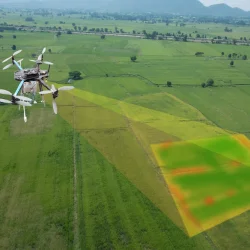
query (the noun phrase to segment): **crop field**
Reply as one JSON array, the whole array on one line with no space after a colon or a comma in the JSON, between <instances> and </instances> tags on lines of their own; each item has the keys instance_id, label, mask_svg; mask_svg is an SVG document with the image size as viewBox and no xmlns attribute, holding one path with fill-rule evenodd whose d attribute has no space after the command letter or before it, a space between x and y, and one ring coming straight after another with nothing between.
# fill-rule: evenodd
<instances>
[{"instance_id":1,"label":"crop field","mask_svg":"<svg viewBox=\"0 0 250 250\"><path fill-rule=\"evenodd\" d=\"M228 53L235 53L250 56L250 47L240 46L177 42L108 36L104 39L94 35L71 35L63 34L57 38L53 33L11 32L4 31L0 40L0 61L14 53L10 47L14 44L24 51L16 57L24 59L22 67L32 67L32 53L38 55L44 46L52 52L46 52L44 60L54 62L48 83L58 86L66 85L69 71L80 71L83 78L72 83L76 89L70 92L59 93L58 102L59 116L52 115L51 96L46 97L47 104L44 109L40 103L28 109L28 122L24 125L22 115L17 106L0 105L0 249L191 249L218 249L229 250L250 248L249 210L190 237L179 212L174 198L163 175L151 147L151 144L174 143L242 134L250 138L249 118L250 112L249 102L250 84L249 60L236 59L234 68L229 66ZM65 25L72 26L71 22L90 27L118 27L130 31L148 29L168 32L177 27L158 24L153 25L122 21L113 21L81 20L77 17L71 17ZM14 91L17 85L13 79L14 67L1 72L0 88ZM196 24L199 31L209 29L210 35L223 34L223 25ZM0 22L23 24L23 19L16 15L12 19L2 16ZM215 79L215 86L202 89L201 84L209 78ZM244 37L249 28L237 27L231 35L240 34ZM49 25L58 25L60 17L52 18L48 17ZM198 50L206 53L201 58L194 55ZM46 20L41 17L35 21L41 26ZM190 25L182 28L193 32L195 28ZM129 60L132 55L138 56L136 63ZM164 86L170 80L174 86L170 88ZM13 40L13 33L18 37Z\"/></svg>"}]
</instances>

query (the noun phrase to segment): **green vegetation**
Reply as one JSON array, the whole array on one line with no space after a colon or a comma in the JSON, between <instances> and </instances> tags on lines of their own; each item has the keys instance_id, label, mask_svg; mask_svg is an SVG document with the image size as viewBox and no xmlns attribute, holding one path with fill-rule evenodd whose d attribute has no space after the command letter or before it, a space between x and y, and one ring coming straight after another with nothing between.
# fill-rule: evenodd
<instances>
[{"instance_id":1,"label":"green vegetation","mask_svg":"<svg viewBox=\"0 0 250 250\"><path fill-rule=\"evenodd\" d=\"M171 249L250 249L249 232L249 211L235 218L194 237L190 238L166 216L165 209L169 208L171 203L165 202L165 193L158 187L165 187L157 178L153 179L157 168L150 148L150 144L171 140L180 140L179 136L168 135L166 131L171 129L190 137L194 135L206 136L208 124L214 136L227 129L234 133L242 133L250 137L249 128L250 107L246 104L250 94L250 85L249 60L242 60L244 55L249 57L250 47L223 44L164 40L143 39L134 37L140 32L144 38L143 29L148 34L173 33L190 34L194 37L199 34L210 39L217 37L247 37L250 30L248 26L233 27L233 32L225 32L225 23L212 24L208 23L187 23L176 26L175 22L157 22L153 23L122 20L83 19L81 14L51 16L33 15L37 26L57 26L57 32L36 32L4 29L0 47L2 60L12 55L13 34L17 36L15 43L17 48L24 51L17 58L34 58L45 45L52 51L45 54L45 60L53 62L50 73L49 84L53 82L66 84L69 77L83 78L74 82L74 86L84 92L118 100L112 108L119 111L119 115L96 103L94 98L88 101L61 93L58 99L60 116L54 117L49 104L44 110L41 106L28 108L28 124L23 124L22 114L14 107L0 105L0 143L5 146L0 148L1 165L0 170L0 248L9 249L73 249L77 243L81 249ZM14 91L17 85L13 78L14 68L1 72L0 88ZM21 21L19 13L3 14L0 22L17 25L33 25L32 21L25 21L27 14L23 13ZM144 116L144 123L127 118L127 113L132 112L137 115L143 114L136 109L128 109L121 103L127 103L153 111L151 116ZM104 39L100 39L101 26L106 31L131 32L133 36L108 36ZM100 27L97 35L74 34L76 28L80 32ZM77 167L77 186L74 194L74 154ZM201 89L201 83L215 85L213 88ZM157 122L166 117L161 128L156 129ZM22 67L31 67L29 60L23 60ZM231 60L237 61L237 67L228 67ZM75 124L73 122L73 101L76 107ZM74 209L74 199L77 193L78 207ZM138 59L135 64L131 62L131 55ZM197 51L202 51L204 56L195 56ZM169 85L167 79L171 80L172 88L164 87ZM63 29L70 31L71 35L64 34ZM74 238L79 234L79 241L74 243ZM73 215L77 211L78 221Z\"/></svg>"},{"instance_id":2,"label":"green vegetation","mask_svg":"<svg viewBox=\"0 0 250 250\"><path fill-rule=\"evenodd\" d=\"M69 72L69 79L78 80L82 79L81 74L81 72L77 71L71 71L73 72Z\"/></svg>"}]
</instances>

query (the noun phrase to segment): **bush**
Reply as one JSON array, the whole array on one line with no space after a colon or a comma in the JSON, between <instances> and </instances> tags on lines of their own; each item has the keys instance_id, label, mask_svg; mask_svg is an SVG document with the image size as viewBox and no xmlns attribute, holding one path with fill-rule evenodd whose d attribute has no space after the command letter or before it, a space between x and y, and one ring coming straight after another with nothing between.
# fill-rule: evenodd
<instances>
[{"instance_id":1,"label":"bush","mask_svg":"<svg viewBox=\"0 0 250 250\"><path fill-rule=\"evenodd\" d=\"M231 61L230 64L230 66L234 66L234 61Z\"/></svg>"},{"instance_id":2,"label":"bush","mask_svg":"<svg viewBox=\"0 0 250 250\"><path fill-rule=\"evenodd\" d=\"M31 17L28 17L24 20L28 22L33 22L35 20Z\"/></svg>"},{"instance_id":3,"label":"bush","mask_svg":"<svg viewBox=\"0 0 250 250\"><path fill-rule=\"evenodd\" d=\"M245 55L241 58L244 60L247 60L247 55Z\"/></svg>"},{"instance_id":4,"label":"bush","mask_svg":"<svg viewBox=\"0 0 250 250\"><path fill-rule=\"evenodd\" d=\"M168 81L167 81L167 85L168 87L172 87L172 82Z\"/></svg>"},{"instance_id":5,"label":"bush","mask_svg":"<svg viewBox=\"0 0 250 250\"><path fill-rule=\"evenodd\" d=\"M204 52L197 52L196 51L195 56L200 56L204 55Z\"/></svg>"},{"instance_id":6,"label":"bush","mask_svg":"<svg viewBox=\"0 0 250 250\"><path fill-rule=\"evenodd\" d=\"M82 79L81 74L79 71L71 71L73 72L69 72L69 78L74 80L78 80Z\"/></svg>"},{"instance_id":7,"label":"bush","mask_svg":"<svg viewBox=\"0 0 250 250\"><path fill-rule=\"evenodd\" d=\"M206 87L206 83L202 83L201 85L204 89Z\"/></svg>"},{"instance_id":8,"label":"bush","mask_svg":"<svg viewBox=\"0 0 250 250\"><path fill-rule=\"evenodd\" d=\"M137 59L137 57L135 56L131 56L130 58L132 62L135 62Z\"/></svg>"},{"instance_id":9,"label":"bush","mask_svg":"<svg viewBox=\"0 0 250 250\"><path fill-rule=\"evenodd\" d=\"M207 86L213 86L214 84L214 80L212 79L208 79L206 85Z\"/></svg>"}]
</instances>

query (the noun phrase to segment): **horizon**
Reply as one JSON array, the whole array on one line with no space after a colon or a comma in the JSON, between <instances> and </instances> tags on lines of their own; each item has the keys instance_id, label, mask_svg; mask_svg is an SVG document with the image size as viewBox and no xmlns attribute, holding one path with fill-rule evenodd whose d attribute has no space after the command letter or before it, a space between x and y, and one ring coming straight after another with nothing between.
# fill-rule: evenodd
<instances>
[{"instance_id":1,"label":"horizon","mask_svg":"<svg viewBox=\"0 0 250 250\"><path fill-rule=\"evenodd\" d=\"M208 6L219 4L226 4L231 7L236 7L246 11L250 11L250 1L248 0L197 0L203 4L203 5ZM30 0L0 0L0 4L13 3L30 2ZM49 0L36 0L34 1L41 2L45 2ZM55 1L53 0L49 1L51 2ZM102 0L100 1L104 1L106 0Z\"/></svg>"}]
</instances>

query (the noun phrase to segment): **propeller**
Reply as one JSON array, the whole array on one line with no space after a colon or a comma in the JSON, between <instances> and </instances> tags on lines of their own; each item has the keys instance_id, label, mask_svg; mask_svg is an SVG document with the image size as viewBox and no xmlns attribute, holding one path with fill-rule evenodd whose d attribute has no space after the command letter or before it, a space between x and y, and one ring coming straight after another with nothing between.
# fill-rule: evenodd
<instances>
[{"instance_id":1,"label":"propeller","mask_svg":"<svg viewBox=\"0 0 250 250\"><path fill-rule=\"evenodd\" d=\"M5 63L6 62L16 55L22 52L22 50L17 50L19 51L14 52L12 56L9 57L2 61L2 63Z\"/></svg>"},{"instance_id":2,"label":"propeller","mask_svg":"<svg viewBox=\"0 0 250 250\"><path fill-rule=\"evenodd\" d=\"M40 60L35 61L37 60L29 60L32 62L38 63L39 61L39 64L54 65L53 64L52 62L44 61L43 62Z\"/></svg>"},{"instance_id":3,"label":"propeller","mask_svg":"<svg viewBox=\"0 0 250 250\"><path fill-rule=\"evenodd\" d=\"M74 89L74 87L72 86L65 86L61 87L58 89L57 90L53 84L52 85L50 90L40 91L39 94L41 95L52 94L53 98L53 100L52 104L54 113L57 114L58 112L57 105L55 100L58 96L58 91L66 91Z\"/></svg>"},{"instance_id":4,"label":"propeller","mask_svg":"<svg viewBox=\"0 0 250 250\"><path fill-rule=\"evenodd\" d=\"M2 103L9 104L16 104L24 106L32 106L29 102L21 101L22 100L18 101L14 101L16 102L14 103L11 101L4 99L0 99L1 104Z\"/></svg>"},{"instance_id":5,"label":"propeller","mask_svg":"<svg viewBox=\"0 0 250 250\"><path fill-rule=\"evenodd\" d=\"M12 93L6 90L0 89L0 94L7 95L13 96L12 95Z\"/></svg>"},{"instance_id":6,"label":"propeller","mask_svg":"<svg viewBox=\"0 0 250 250\"><path fill-rule=\"evenodd\" d=\"M0 103L11 104L12 104L12 102L8 100L4 99L0 99Z\"/></svg>"},{"instance_id":7,"label":"propeller","mask_svg":"<svg viewBox=\"0 0 250 250\"><path fill-rule=\"evenodd\" d=\"M53 65L53 63L52 62L44 61L43 60L43 64L49 65Z\"/></svg>"},{"instance_id":8,"label":"propeller","mask_svg":"<svg viewBox=\"0 0 250 250\"><path fill-rule=\"evenodd\" d=\"M31 102L32 102L32 99L24 96L13 96L16 98L22 101Z\"/></svg>"},{"instance_id":9,"label":"propeller","mask_svg":"<svg viewBox=\"0 0 250 250\"><path fill-rule=\"evenodd\" d=\"M46 48L43 48L42 52L38 57L38 61L42 61L43 57L43 55L46 51Z\"/></svg>"},{"instance_id":10,"label":"propeller","mask_svg":"<svg viewBox=\"0 0 250 250\"><path fill-rule=\"evenodd\" d=\"M0 89L0 94L5 95L13 96L15 99L19 99L17 101L32 102L32 99L24 96L16 96L14 95L10 92L6 90L2 89Z\"/></svg>"},{"instance_id":11,"label":"propeller","mask_svg":"<svg viewBox=\"0 0 250 250\"><path fill-rule=\"evenodd\" d=\"M9 64L7 65L2 69L5 70L11 67L13 64Z\"/></svg>"},{"instance_id":12,"label":"propeller","mask_svg":"<svg viewBox=\"0 0 250 250\"><path fill-rule=\"evenodd\" d=\"M52 103L53 107L53 110L56 115L58 111L56 102L54 98L53 99Z\"/></svg>"}]
</instances>

